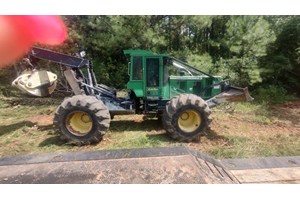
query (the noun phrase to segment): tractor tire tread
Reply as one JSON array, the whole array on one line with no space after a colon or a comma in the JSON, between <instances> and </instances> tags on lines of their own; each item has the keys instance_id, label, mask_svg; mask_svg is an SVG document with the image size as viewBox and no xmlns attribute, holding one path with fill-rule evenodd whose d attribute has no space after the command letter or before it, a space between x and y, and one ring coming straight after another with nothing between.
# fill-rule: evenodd
<instances>
[{"instance_id":1,"label":"tractor tire tread","mask_svg":"<svg viewBox=\"0 0 300 200\"><path fill-rule=\"evenodd\" d=\"M210 116L211 112L206 102L200 97L196 95L192 94L179 94L181 95L171 98L171 99L166 105L166 106L165 110L163 114L163 118L162 122L165 129L171 138L178 140L182 142L190 142L198 138L202 134L203 134L210 123L211 122L211 118ZM177 129L174 122L174 117L180 108L184 107L182 106L195 106L198 108L197 109L201 110L202 116L204 123L203 127L199 133L191 135L183 134L178 130Z\"/></svg>"},{"instance_id":2,"label":"tractor tire tread","mask_svg":"<svg viewBox=\"0 0 300 200\"><path fill-rule=\"evenodd\" d=\"M97 143L102 139L109 127L110 123L110 116L109 112L107 108L102 101L99 100L92 96L80 95L76 95L72 97L66 98L56 110L53 122L55 130L60 133L60 138L65 141L81 146L82 145L87 145ZM86 137L77 136L69 132L65 126L66 115L73 111L77 109L79 110L84 109L88 111L92 115L93 115L96 120L93 120L93 124L95 124L95 128L91 131L93 132L87 134Z\"/></svg>"}]
</instances>

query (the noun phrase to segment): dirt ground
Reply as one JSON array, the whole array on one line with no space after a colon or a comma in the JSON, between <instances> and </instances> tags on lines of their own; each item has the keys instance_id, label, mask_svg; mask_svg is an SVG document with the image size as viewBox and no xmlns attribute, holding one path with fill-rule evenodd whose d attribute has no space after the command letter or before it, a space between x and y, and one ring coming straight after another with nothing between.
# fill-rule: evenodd
<instances>
[{"instance_id":1,"label":"dirt ground","mask_svg":"<svg viewBox=\"0 0 300 200\"><path fill-rule=\"evenodd\" d=\"M264 139L270 142L279 144L283 138L285 139L289 137L295 138L300 138L300 100L271 106L267 117L260 119L261 118L256 119L259 115L250 111L248 112L242 112L238 110L215 110L212 115L214 119L211 124L210 127L205 136L200 137L200 141L185 144L198 150L210 151L212 146L225 147L229 147L233 145L239 145L239 140L241 140L241 144L246 140L251 138L255 141L264 143ZM53 115L45 114L47 115L38 115L30 117L29 120L30 121L38 126L45 126L52 125ZM136 123L142 123L144 120L142 115L132 115L130 116L116 116L115 121L122 121L126 117L126 121L130 120ZM150 134L165 134L163 128L160 123L157 123L154 131ZM113 143L114 139L109 137L101 142L110 145L107 143ZM114 126L110 128L114 131ZM237 141L234 140L237 135Z\"/></svg>"},{"instance_id":2,"label":"dirt ground","mask_svg":"<svg viewBox=\"0 0 300 200\"><path fill-rule=\"evenodd\" d=\"M267 117L270 117L270 121L261 121L263 122L253 120L256 114L254 113L244 113L236 112L232 114L225 118L215 120L211 126L214 131L215 128L218 133L222 128L221 124L226 124L230 129L236 131L241 130L247 131L247 135L249 134L255 136L261 134L259 133L263 133L266 135L270 134L283 133L290 135L296 134L300 134L300 101L295 101L287 103L284 104L274 105L270 107L270 112L273 114Z\"/></svg>"},{"instance_id":3,"label":"dirt ground","mask_svg":"<svg viewBox=\"0 0 300 200\"><path fill-rule=\"evenodd\" d=\"M169 138L162 126L161 122L156 119L144 119L144 115L134 115L116 116L111 122L110 129L99 144L79 147L65 144L54 131L52 122L55 110L58 106L49 99L48 105L44 105L44 102L35 102L31 105L32 101L27 102L2 99L2 102L0 128L0 156L15 155L32 153L47 152L79 151L88 150L116 149L158 147L163 146L180 146L185 145L213 156L217 158L242 158L272 156L289 156L300 155L300 100L292 101L282 104L267 106L252 103L238 104L230 104L230 106L221 106L213 109L212 116L213 120L209 128L199 140L189 143L182 143ZM14 113L18 113L17 117Z\"/></svg>"},{"instance_id":4,"label":"dirt ground","mask_svg":"<svg viewBox=\"0 0 300 200\"><path fill-rule=\"evenodd\" d=\"M279 154L287 155L289 154L287 149L295 148L293 152L300 156L300 147L294 144L299 144L300 134L300 101L298 100L282 104L273 105L268 108L268 113L262 114L250 111L248 112L235 111L231 112L231 111L223 113L223 110L216 111L217 113L213 114L214 119L210 127L207 137L202 137L202 143L210 143L211 146L218 146L230 149L234 145L241 145L240 151L254 151L253 156L259 155L258 151L266 151L261 153L261 155L268 155L272 156L278 154L274 152L280 151L280 148L287 150L287 152L282 152ZM189 146L202 150L210 150L204 148L206 147L210 148L209 145L205 146L201 145L201 143L193 143Z\"/></svg>"}]
</instances>

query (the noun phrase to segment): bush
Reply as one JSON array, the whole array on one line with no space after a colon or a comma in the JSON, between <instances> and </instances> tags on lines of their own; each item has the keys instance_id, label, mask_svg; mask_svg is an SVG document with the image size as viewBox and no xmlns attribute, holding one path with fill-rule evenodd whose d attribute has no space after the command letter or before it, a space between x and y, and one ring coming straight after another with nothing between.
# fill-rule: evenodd
<instances>
[{"instance_id":1,"label":"bush","mask_svg":"<svg viewBox=\"0 0 300 200\"><path fill-rule=\"evenodd\" d=\"M271 85L267 86L260 87L255 91L254 91L253 95L256 101L262 103L267 103L271 104L280 103L294 99L295 99L295 97L287 93L289 92L282 86L274 85Z\"/></svg>"}]
</instances>

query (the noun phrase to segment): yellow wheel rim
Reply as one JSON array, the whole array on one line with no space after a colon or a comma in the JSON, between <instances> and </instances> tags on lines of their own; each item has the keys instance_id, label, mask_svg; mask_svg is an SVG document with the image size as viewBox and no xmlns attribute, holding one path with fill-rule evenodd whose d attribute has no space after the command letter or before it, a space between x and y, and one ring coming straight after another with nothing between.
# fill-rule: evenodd
<instances>
[{"instance_id":1,"label":"yellow wheel rim","mask_svg":"<svg viewBox=\"0 0 300 200\"><path fill-rule=\"evenodd\" d=\"M178 120L178 125L179 127L182 131L190 133L194 131L200 126L201 122L201 117L198 112L193 111L195 110L189 109L180 114Z\"/></svg>"},{"instance_id":2,"label":"yellow wheel rim","mask_svg":"<svg viewBox=\"0 0 300 200\"><path fill-rule=\"evenodd\" d=\"M88 113L80 111L76 111L69 114L66 120L66 126L69 132L70 132L75 135L79 136L83 136L87 134L91 131L92 127L92 120Z\"/></svg>"}]
</instances>

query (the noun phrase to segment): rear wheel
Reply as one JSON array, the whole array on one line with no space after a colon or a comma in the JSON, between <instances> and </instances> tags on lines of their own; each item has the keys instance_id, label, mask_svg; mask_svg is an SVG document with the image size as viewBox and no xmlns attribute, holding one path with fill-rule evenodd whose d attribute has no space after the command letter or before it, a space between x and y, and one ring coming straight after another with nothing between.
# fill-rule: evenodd
<instances>
[{"instance_id":1,"label":"rear wheel","mask_svg":"<svg viewBox=\"0 0 300 200\"><path fill-rule=\"evenodd\" d=\"M209 117L210 113L210 109L206 103L201 97L191 94L182 94L173 98L167 103L166 108L163 115L163 123L164 127L169 135L174 139L181 141L185 141L189 142L197 138L202 134L203 134L205 130L211 121Z\"/></svg>"},{"instance_id":2,"label":"rear wheel","mask_svg":"<svg viewBox=\"0 0 300 200\"><path fill-rule=\"evenodd\" d=\"M62 103L57 109L54 118L54 125L56 129L60 132L61 138L67 141L75 143L79 145L86 145L99 142L103 137L103 136L108 129L110 124L110 115L108 110L106 106L99 100L92 96L77 95L70 98L65 99Z\"/></svg>"}]
</instances>

